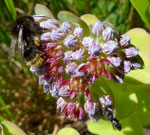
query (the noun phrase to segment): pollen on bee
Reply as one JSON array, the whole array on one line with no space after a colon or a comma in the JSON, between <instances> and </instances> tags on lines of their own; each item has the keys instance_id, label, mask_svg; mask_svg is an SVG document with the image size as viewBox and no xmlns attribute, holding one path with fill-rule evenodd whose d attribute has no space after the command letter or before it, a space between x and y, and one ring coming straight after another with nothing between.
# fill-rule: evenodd
<instances>
[{"instance_id":1,"label":"pollen on bee","mask_svg":"<svg viewBox=\"0 0 150 135\"><path fill-rule=\"evenodd\" d=\"M37 47L40 47L40 42L36 40L34 42Z\"/></svg>"}]
</instances>

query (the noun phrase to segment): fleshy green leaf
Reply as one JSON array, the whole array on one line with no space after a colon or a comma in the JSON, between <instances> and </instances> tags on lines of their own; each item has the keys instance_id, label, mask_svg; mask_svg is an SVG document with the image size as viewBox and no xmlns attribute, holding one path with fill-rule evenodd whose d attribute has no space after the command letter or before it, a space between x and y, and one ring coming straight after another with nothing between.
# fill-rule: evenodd
<instances>
[{"instance_id":1,"label":"fleshy green leaf","mask_svg":"<svg viewBox=\"0 0 150 135\"><path fill-rule=\"evenodd\" d=\"M143 127L148 126L150 125L150 112L146 112L144 113L137 113L137 116L139 120L140 120Z\"/></svg>"},{"instance_id":2,"label":"fleshy green leaf","mask_svg":"<svg viewBox=\"0 0 150 135\"><path fill-rule=\"evenodd\" d=\"M35 9L35 14L38 15L46 15L47 17L54 18L52 12L45 6L40 4L36 4Z\"/></svg>"},{"instance_id":3,"label":"fleshy green leaf","mask_svg":"<svg viewBox=\"0 0 150 135\"><path fill-rule=\"evenodd\" d=\"M1 129L2 127L1 134L4 135L27 135L24 131L14 124L12 122L8 121L2 121L1 124Z\"/></svg>"},{"instance_id":4,"label":"fleshy green leaf","mask_svg":"<svg viewBox=\"0 0 150 135\"><path fill-rule=\"evenodd\" d=\"M132 71L126 75L128 76L138 80L144 83L150 83L150 74L149 76L150 70L150 61L149 63L150 57L150 48L149 50L150 44L150 34L145 31L144 29L139 28L136 28L132 29L125 34L129 35L131 38L131 43L137 47L138 49L139 47L139 54L142 58L144 62L145 66L145 68L141 70L136 70Z\"/></svg>"},{"instance_id":5,"label":"fleshy green leaf","mask_svg":"<svg viewBox=\"0 0 150 135\"><path fill-rule=\"evenodd\" d=\"M88 130L93 133L95 134L104 135L144 135L142 128L142 126L140 122L137 118L138 117L132 116L129 117L125 119L121 120L122 127L122 131L120 133L119 131L114 129L111 124L112 123L107 121L101 120L100 120L96 123L95 123L92 121L91 120L88 124Z\"/></svg>"},{"instance_id":6,"label":"fleshy green leaf","mask_svg":"<svg viewBox=\"0 0 150 135\"><path fill-rule=\"evenodd\" d=\"M57 135L80 135L77 130L74 129L69 127L65 127L67 128L63 128L58 131Z\"/></svg>"},{"instance_id":7,"label":"fleshy green leaf","mask_svg":"<svg viewBox=\"0 0 150 135\"><path fill-rule=\"evenodd\" d=\"M132 85L125 83L122 84L116 83L112 81L108 81L108 85L109 85L113 92L115 102L116 116L118 119L122 119L127 117L134 113L135 113L135 110L136 112L138 102L137 97L134 91L134 85Z\"/></svg>"},{"instance_id":8,"label":"fleshy green leaf","mask_svg":"<svg viewBox=\"0 0 150 135\"><path fill-rule=\"evenodd\" d=\"M150 0L143 0L145 1L141 0L131 0L131 2L137 11L140 15L142 19L147 25L149 28L150 30L150 20L149 22L150 14L150 7L149 9L150 4Z\"/></svg>"},{"instance_id":9,"label":"fleshy green leaf","mask_svg":"<svg viewBox=\"0 0 150 135\"><path fill-rule=\"evenodd\" d=\"M97 22L100 21L98 18L93 15L89 14L84 14L86 15L82 15L80 18L89 26L90 25L92 25Z\"/></svg>"},{"instance_id":10,"label":"fleshy green leaf","mask_svg":"<svg viewBox=\"0 0 150 135\"><path fill-rule=\"evenodd\" d=\"M58 14L58 19L63 22L77 23L81 25L79 26L83 28L83 33L84 31L83 36L89 36L90 34L90 33L89 29L86 23L78 17L75 15L67 11L60 11Z\"/></svg>"}]
</instances>

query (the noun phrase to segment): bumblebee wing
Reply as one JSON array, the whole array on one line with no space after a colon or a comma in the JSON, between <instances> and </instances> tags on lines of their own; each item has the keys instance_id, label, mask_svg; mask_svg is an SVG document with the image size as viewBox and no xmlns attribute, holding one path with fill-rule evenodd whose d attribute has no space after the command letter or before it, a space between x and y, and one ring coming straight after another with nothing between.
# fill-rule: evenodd
<instances>
[{"instance_id":1,"label":"bumblebee wing","mask_svg":"<svg viewBox=\"0 0 150 135\"><path fill-rule=\"evenodd\" d=\"M18 49L21 50L22 54L24 51L24 47L23 34L23 28L21 27L19 31L18 38Z\"/></svg>"},{"instance_id":2,"label":"bumblebee wing","mask_svg":"<svg viewBox=\"0 0 150 135\"><path fill-rule=\"evenodd\" d=\"M23 42L23 27L21 27L19 31L18 38L18 45L17 50L18 48L17 52L20 57L22 58L20 59L23 59L24 49L25 44L26 44L24 40Z\"/></svg>"},{"instance_id":3,"label":"bumblebee wing","mask_svg":"<svg viewBox=\"0 0 150 135\"><path fill-rule=\"evenodd\" d=\"M11 40L10 48L10 52L9 53L10 57L14 56L17 43L18 42L14 39Z\"/></svg>"}]
</instances>

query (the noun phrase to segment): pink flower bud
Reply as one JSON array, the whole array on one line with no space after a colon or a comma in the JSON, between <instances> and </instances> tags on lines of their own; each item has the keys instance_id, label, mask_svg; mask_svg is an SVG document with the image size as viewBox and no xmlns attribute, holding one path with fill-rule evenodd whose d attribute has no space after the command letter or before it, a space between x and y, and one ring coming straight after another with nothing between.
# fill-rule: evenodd
<instances>
[{"instance_id":1,"label":"pink flower bud","mask_svg":"<svg viewBox=\"0 0 150 135\"><path fill-rule=\"evenodd\" d=\"M123 61L120 67L119 66L119 70L123 73L127 73L130 72L131 68L131 66L132 66L130 61Z\"/></svg>"},{"instance_id":2,"label":"pink flower bud","mask_svg":"<svg viewBox=\"0 0 150 135\"><path fill-rule=\"evenodd\" d=\"M58 91L57 96L60 97L66 98L69 97L70 92L70 88L69 85L60 85L62 86L58 87Z\"/></svg>"},{"instance_id":3,"label":"pink flower bud","mask_svg":"<svg viewBox=\"0 0 150 135\"><path fill-rule=\"evenodd\" d=\"M85 50L80 48L80 49L73 52L72 55L73 60L80 61L84 58L85 55L84 54Z\"/></svg>"},{"instance_id":4,"label":"pink flower bud","mask_svg":"<svg viewBox=\"0 0 150 135\"><path fill-rule=\"evenodd\" d=\"M98 108L98 104L93 102L92 100L87 100L84 105L84 108L85 110L88 114L93 115L97 112Z\"/></svg>"},{"instance_id":5,"label":"pink flower bud","mask_svg":"<svg viewBox=\"0 0 150 135\"><path fill-rule=\"evenodd\" d=\"M53 41L59 41L64 39L64 34L62 30L60 29L55 29L57 30L52 30L52 31L50 35L50 36Z\"/></svg>"},{"instance_id":6,"label":"pink flower bud","mask_svg":"<svg viewBox=\"0 0 150 135\"><path fill-rule=\"evenodd\" d=\"M116 71L116 72L111 74L111 78L116 82L119 83L123 83L124 79L124 74L121 73Z\"/></svg>"},{"instance_id":7,"label":"pink flower bud","mask_svg":"<svg viewBox=\"0 0 150 135\"><path fill-rule=\"evenodd\" d=\"M64 54L64 55L63 59L65 63L69 63L72 62L73 59L72 54L74 52L70 51L66 51Z\"/></svg>"},{"instance_id":8,"label":"pink flower bud","mask_svg":"<svg viewBox=\"0 0 150 135\"><path fill-rule=\"evenodd\" d=\"M103 52L104 52L109 55L114 54L118 52L118 43L114 41L111 40L107 42L103 45Z\"/></svg>"},{"instance_id":9,"label":"pink flower bud","mask_svg":"<svg viewBox=\"0 0 150 135\"><path fill-rule=\"evenodd\" d=\"M78 45L78 40L75 36L71 35L70 35L66 37L64 41L64 45L68 48L71 49L69 48L73 48Z\"/></svg>"},{"instance_id":10,"label":"pink flower bud","mask_svg":"<svg viewBox=\"0 0 150 135\"><path fill-rule=\"evenodd\" d=\"M83 63L79 65L78 65L74 71L74 73L71 77L75 78L76 77L81 77L85 76L85 72L80 70L85 64Z\"/></svg>"},{"instance_id":11,"label":"pink flower bud","mask_svg":"<svg viewBox=\"0 0 150 135\"><path fill-rule=\"evenodd\" d=\"M77 65L74 61L73 63L69 63L66 67L65 70L68 75L72 75L75 74L75 70L77 67Z\"/></svg>"},{"instance_id":12,"label":"pink flower bud","mask_svg":"<svg viewBox=\"0 0 150 135\"><path fill-rule=\"evenodd\" d=\"M65 104L65 102L63 98L61 96L59 99L58 97L57 104L57 109L60 109L63 104Z\"/></svg>"},{"instance_id":13,"label":"pink flower bud","mask_svg":"<svg viewBox=\"0 0 150 135\"><path fill-rule=\"evenodd\" d=\"M103 23L101 22L96 22L93 26L92 33L93 31L93 35L94 34L97 36L102 35L103 30L104 32L105 27Z\"/></svg>"},{"instance_id":14,"label":"pink flower bud","mask_svg":"<svg viewBox=\"0 0 150 135\"><path fill-rule=\"evenodd\" d=\"M101 53L102 48L101 44L94 43L92 44L88 47L88 51L90 55L91 54L93 56L99 56Z\"/></svg>"},{"instance_id":15,"label":"pink flower bud","mask_svg":"<svg viewBox=\"0 0 150 135\"><path fill-rule=\"evenodd\" d=\"M73 34L77 37L81 38L83 34L83 29L80 27L76 27L74 30Z\"/></svg>"},{"instance_id":16,"label":"pink flower bud","mask_svg":"<svg viewBox=\"0 0 150 135\"><path fill-rule=\"evenodd\" d=\"M41 41L51 41L50 33L51 34L50 32L45 32L47 33L43 33L40 38Z\"/></svg>"},{"instance_id":17,"label":"pink flower bud","mask_svg":"<svg viewBox=\"0 0 150 135\"><path fill-rule=\"evenodd\" d=\"M107 60L109 60L111 64L109 64L111 68L112 67L119 67L122 61L120 57L116 56L118 57L107 57Z\"/></svg>"},{"instance_id":18,"label":"pink flower bud","mask_svg":"<svg viewBox=\"0 0 150 135\"><path fill-rule=\"evenodd\" d=\"M141 68L141 65L138 63L132 63L132 68L135 69Z\"/></svg>"},{"instance_id":19,"label":"pink flower bud","mask_svg":"<svg viewBox=\"0 0 150 135\"><path fill-rule=\"evenodd\" d=\"M103 40L108 40L106 41L114 39L115 35L115 30L113 28L109 27L105 29L102 34L103 38Z\"/></svg>"},{"instance_id":20,"label":"pink flower bud","mask_svg":"<svg viewBox=\"0 0 150 135\"><path fill-rule=\"evenodd\" d=\"M80 106L79 109L79 118L80 120L83 119L84 112L82 108Z\"/></svg>"},{"instance_id":21,"label":"pink flower bud","mask_svg":"<svg viewBox=\"0 0 150 135\"><path fill-rule=\"evenodd\" d=\"M104 96L99 99L101 104L103 108L108 107L112 105L112 100L110 96L111 95L106 95L108 96Z\"/></svg>"},{"instance_id":22,"label":"pink flower bud","mask_svg":"<svg viewBox=\"0 0 150 135\"><path fill-rule=\"evenodd\" d=\"M131 40L129 36L124 34L125 35L121 35L120 40L120 46L125 47L129 45L130 45L130 40Z\"/></svg>"},{"instance_id":23,"label":"pink flower bud","mask_svg":"<svg viewBox=\"0 0 150 135\"><path fill-rule=\"evenodd\" d=\"M67 22L63 22L61 26L61 30L66 34L68 34L72 31L72 27L71 24Z\"/></svg>"},{"instance_id":24,"label":"pink flower bud","mask_svg":"<svg viewBox=\"0 0 150 135\"><path fill-rule=\"evenodd\" d=\"M85 37L82 41L82 44L86 47L87 47L91 46L94 42L93 38L89 37Z\"/></svg>"},{"instance_id":25,"label":"pink flower bud","mask_svg":"<svg viewBox=\"0 0 150 135\"><path fill-rule=\"evenodd\" d=\"M129 47L123 50L125 54L126 57L129 58L133 57L137 55L138 55L138 50L134 47Z\"/></svg>"},{"instance_id":26,"label":"pink flower bud","mask_svg":"<svg viewBox=\"0 0 150 135\"><path fill-rule=\"evenodd\" d=\"M44 28L45 29L51 29L49 30L56 29L58 27L58 23L57 20L53 19L49 19L40 23L40 27Z\"/></svg>"}]
</instances>

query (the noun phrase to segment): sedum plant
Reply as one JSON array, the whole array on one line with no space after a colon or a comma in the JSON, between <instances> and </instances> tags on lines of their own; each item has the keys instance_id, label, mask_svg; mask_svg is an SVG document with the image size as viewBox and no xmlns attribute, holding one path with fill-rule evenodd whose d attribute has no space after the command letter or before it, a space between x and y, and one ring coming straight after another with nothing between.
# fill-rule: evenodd
<instances>
[{"instance_id":1,"label":"sedum plant","mask_svg":"<svg viewBox=\"0 0 150 135\"><path fill-rule=\"evenodd\" d=\"M141 58L138 54L138 50L135 46L130 43L130 36L123 34L124 35L119 35L118 31L114 28L112 24L106 21L102 22L95 17L95 22L90 25L86 24L84 21L73 14L69 12L63 11L58 14L58 20L54 18L52 14L47 8L40 5L36 5L35 10L36 15L33 16L35 21L44 31L42 34L35 37L36 41L42 44L41 54L44 62L40 67L34 66L29 64L31 72L35 73L39 78L39 84L44 86L44 92L49 93L54 97L58 97L57 103L57 107L60 111L64 113L65 117L72 118L76 120L80 120L85 121L88 117L96 122L102 117L104 117L112 122L112 124L118 128L113 122L113 111L115 107L113 103L115 99L114 99L112 91L108 88L106 80L112 80L118 83L123 83L125 74L126 74L132 70L139 69L143 69L143 62ZM119 122L116 118L115 122ZM104 109L107 109L105 113ZM108 111L110 114L108 115ZM121 130L121 126L119 129Z\"/></svg>"},{"instance_id":2,"label":"sedum plant","mask_svg":"<svg viewBox=\"0 0 150 135\"><path fill-rule=\"evenodd\" d=\"M43 5L37 4L35 8L35 13L36 13L33 17L34 21L43 29L42 34L34 36L34 39L37 44L41 44L42 47L38 55L42 58L42 63L39 67L35 64L28 62L27 61L27 65L30 66L30 71L34 73L38 76L40 85L43 85L44 91L46 93L51 93L52 96L58 98L57 103L57 107L60 111L64 113L65 117L83 121L87 120L89 118L95 122L101 119L109 120L118 130L121 130L121 125L119 121L115 118L115 109L120 103L122 99L121 98L128 96L128 92L125 96L120 94L120 101L115 99L117 97L114 88L119 82L123 87L124 79L125 75L132 70L142 69L144 65L142 59L138 53L138 49L134 45L130 43L130 38L127 34L120 35L117 31L112 24L106 21L101 22L95 17L91 15L85 15L80 18L69 12L65 11L61 11L58 15L58 20L54 18L51 12L45 7ZM117 114L118 118L126 117L126 111L121 114ZM132 107L131 107L127 113L132 113ZM131 97L136 100L134 93ZM116 90L118 89L116 86Z\"/></svg>"}]
</instances>

